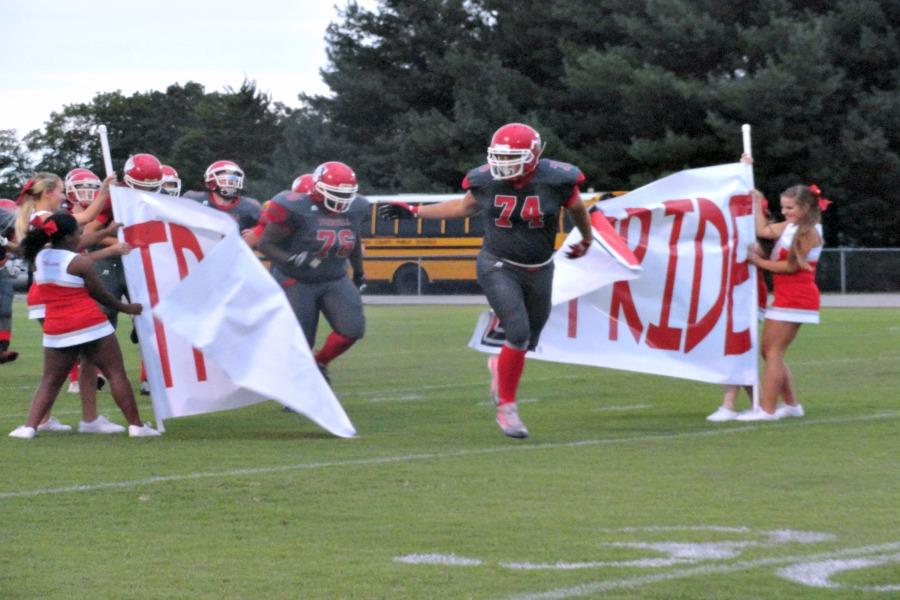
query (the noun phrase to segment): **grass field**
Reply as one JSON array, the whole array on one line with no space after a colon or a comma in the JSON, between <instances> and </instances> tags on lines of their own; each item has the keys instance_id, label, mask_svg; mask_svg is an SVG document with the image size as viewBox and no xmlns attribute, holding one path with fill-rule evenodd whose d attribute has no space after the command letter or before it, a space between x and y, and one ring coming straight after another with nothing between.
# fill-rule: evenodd
<instances>
[{"instance_id":1,"label":"grass field","mask_svg":"<svg viewBox=\"0 0 900 600\"><path fill-rule=\"evenodd\" d=\"M883 598L900 596L900 313L887 309L825 309L821 326L804 326L788 358L807 417L771 423L712 425L703 419L721 400L719 387L681 380L533 361L526 366L519 411L533 435L526 441L507 440L496 427L488 400L485 356L464 348L481 307L368 307L368 336L331 368L334 389L361 435L352 441L333 438L305 419L267 403L236 411L168 421L162 439L48 433L30 441L0 437L0 598L760 598ZM23 422L41 367L38 330L17 303L14 345L22 354L18 362L0 367L0 426L7 432ZM80 415L77 397L63 393L54 412L64 422L76 425ZM122 418L104 391L100 411L121 424ZM130 365L138 365L126 331L121 332ZM148 421L153 413L144 397L141 410Z\"/></svg>"}]
</instances>

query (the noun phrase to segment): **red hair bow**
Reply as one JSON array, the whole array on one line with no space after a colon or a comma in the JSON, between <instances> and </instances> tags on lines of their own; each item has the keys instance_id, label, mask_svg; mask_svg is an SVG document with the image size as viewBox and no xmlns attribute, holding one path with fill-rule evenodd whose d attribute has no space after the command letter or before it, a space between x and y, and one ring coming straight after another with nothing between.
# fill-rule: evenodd
<instances>
[{"instance_id":1,"label":"red hair bow","mask_svg":"<svg viewBox=\"0 0 900 600\"><path fill-rule=\"evenodd\" d=\"M820 211L826 211L828 207L832 202L831 200L822 197L822 193L819 187L815 183L808 186L809 190L813 195L817 201Z\"/></svg>"},{"instance_id":2,"label":"red hair bow","mask_svg":"<svg viewBox=\"0 0 900 600\"><path fill-rule=\"evenodd\" d=\"M20 192L16 198L16 204L21 205L24 200L25 195L30 191L34 184L34 179L29 179L25 184Z\"/></svg>"},{"instance_id":3,"label":"red hair bow","mask_svg":"<svg viewBox=\"0 0 900 600\"><path fill-rule=\"evenodd\" d=\"M41 228L47 235L51 237L58 231L58 227L55 221L51 220L46 220L41 224Z\"/></svg>"}]
</instances>

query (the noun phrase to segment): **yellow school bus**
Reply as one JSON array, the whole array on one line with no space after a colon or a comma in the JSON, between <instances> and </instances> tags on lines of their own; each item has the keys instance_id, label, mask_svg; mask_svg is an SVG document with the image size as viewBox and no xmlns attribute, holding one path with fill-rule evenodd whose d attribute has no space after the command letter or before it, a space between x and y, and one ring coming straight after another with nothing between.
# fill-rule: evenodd
<instances>
[{"instance_id":1,"label":"yellow school bus","mask_svg":"<svg viewBox=\"0 0 900 600\"><path fill-rule=\"evenodd\" d=\"M472 283L476 281L475 258L482 244L483 229L480 215L462 219L406 219L390 221L378 219L377 210L379 203L398 200L412 204L431 203L463 198L461 195L401 194L390 196L366 196L372 204L368 232L363 236L365 273L369 283L389 285L394 292L400 294L415 294L424 292L434 282L457 282ZM588 206L600 200L621 195L626 192L592 192L581 195L583 200ZM562 210L556 241L557 249L562 243L573 225Z\"/></svg>"}]
</instances>

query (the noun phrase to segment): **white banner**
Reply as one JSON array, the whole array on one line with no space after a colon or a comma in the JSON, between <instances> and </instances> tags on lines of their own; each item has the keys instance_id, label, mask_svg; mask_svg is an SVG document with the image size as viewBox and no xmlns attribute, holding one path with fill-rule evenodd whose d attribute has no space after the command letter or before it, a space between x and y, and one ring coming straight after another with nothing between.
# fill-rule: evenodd
<instances>
[{"instance_id":1,"label":"white banner","mask_svg":"<svg viewBox=\"0 0 900 600\"><path fill-rule=\"evenodd\" d=\"M747 249L756 240L751 201L752 166L737 163L678 172L618 198L600 202L597 206L624 239L644 270L635 281L621 280L554 307L536 350L528 355L537 359L636 371L723 384L755 384L757 370L756 341L756 270L748 268ZM496 352L503 333L494 331L496 320L487 312L479 321L469 346L487 352ZM554 297L564 297L562 290L583 285L578 277L567 271L558 271L554 278Z\"/></svg>"},{"instance_id":2,"label":"white banner","mask_svg":"<svg viewBox=\"0 0 900 600\"><path fill-rule=\"evenodd\" d=\"M302 413L337 436L350 437L356 435L353 426L315 364L309 348L283 292L239 235L232 217L186 199L113 186L112 199L116 220L124 224L118 236L135 249L122 259L131 300L145 305L145 311L135 319L158 426L167 418L213 412L246 406L266 400L275 400Z\"/></svg>"}]
</instances>

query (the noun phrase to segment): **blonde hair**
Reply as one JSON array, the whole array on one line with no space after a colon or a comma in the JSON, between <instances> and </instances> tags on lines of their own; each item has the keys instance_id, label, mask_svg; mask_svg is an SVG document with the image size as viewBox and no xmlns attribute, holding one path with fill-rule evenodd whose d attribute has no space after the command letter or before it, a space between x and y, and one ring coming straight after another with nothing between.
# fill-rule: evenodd
<instances>
[{"instance_id":1,"label":"blonde hair","mask_svg":"<svg viewBox=\"0 0 900 600\"><path fill-rule=\"evenodd\" d=\"M799 205L805 207L805 214L797 220L797 230L793 238L789 252L801 267L805 268L809 267L803 256L800 256L799 245L800 239L811 231L815 231L815 226L821 221L821 212L818 201L818 197L812 192L809 186L803 185L795 185L782 192L781 196L793 199Z\"/></svg>"},{"instance_id":2,"label":"blonde hair","mask_svg":"<svg viewBox=\"0 0 900 600\"><path fill-rule=\"evenodd\" d=\"M45 191L53 191L63 185L61 178L53 173L43 172L34 175L20 195L19 207L17 211L15 226L15 234L17 240L23 240L28 231L30 220L35 208L35 204L41 197Z\"/></svg>"}]
</instances>

